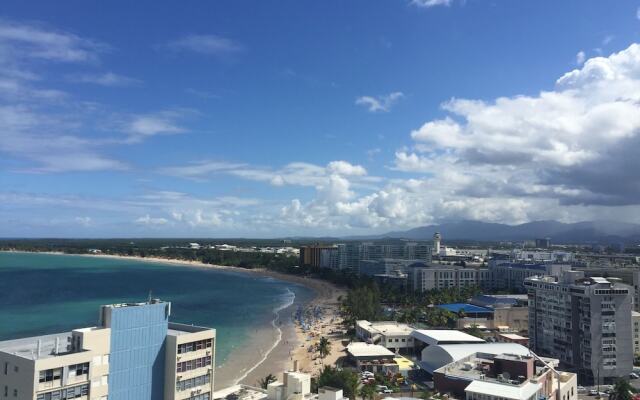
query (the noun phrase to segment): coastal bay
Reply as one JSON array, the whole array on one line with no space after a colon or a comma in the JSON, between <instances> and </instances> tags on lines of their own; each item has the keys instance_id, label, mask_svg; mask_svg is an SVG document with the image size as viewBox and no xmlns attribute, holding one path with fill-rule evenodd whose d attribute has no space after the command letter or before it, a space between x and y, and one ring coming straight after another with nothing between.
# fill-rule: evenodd
<instances>
[{"instance_id":1,"label":"coastal bay","mask_svg":"<svg viewBox=\"0 0 640 400\"><path fill-rule=\"evenodd\" d=\"M300 338L295 331L291 316L298 307L307 307L326 298L328 293L336 293L328 283L264 270L249 270L231 267L223 267L184 261L98 255L94 256L7 252L0 254L0 340L35 334L52 333L95 324L99 305L112 302L143 301L151 290L152 295L173 302L173 320L212 327L218 329L218 343L216 387L220 388L238 382L255 385L259 378L269 373L277 374L292 365L294 350L299 346ZM20 299L9 295L15 286L21 287Z\"/></svg>"}]
</instances>

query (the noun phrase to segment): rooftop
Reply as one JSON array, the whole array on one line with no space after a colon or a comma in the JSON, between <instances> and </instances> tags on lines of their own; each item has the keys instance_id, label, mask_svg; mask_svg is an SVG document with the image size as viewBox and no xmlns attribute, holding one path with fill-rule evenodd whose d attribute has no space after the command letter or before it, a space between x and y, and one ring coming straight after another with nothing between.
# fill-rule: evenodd
<instances>
[{"instance_id":1,"label":"rooftop","mask_svg":"<svg viewBox=\"0 0 640 400\"><path fill-rule=\"evenodd\" d=\"M12 354L26 359L33 360L50 358L65 354L68 354L66 349L68 342L72 336L72 332L63 332L65 333L52 334L19 339L4 341L0 342L0 352ZM57 339L58 348L56 352L56 340ZM40 350L38 353L38 343L40 343Z\"/></svg>"},{"instance_id":2,"label":"rooftop","mask_svg":"<svg viewBox=\"0 0 640 400\"><path fill-rule=\"evenodd\" d=\"M208 331L213 331L215 335L215 330L211 328L192 325L176 323L169 322L168 330L167 334L171 336L178 336L192 333Z\"/></svg>"},{"instance_id":3,"label":"rooftop","mask_svg":"<svg viewBox=\"0 0 640 400\"><path fill-rule=\"evenodd\" d=\"M365 329L374 333L379 333L387 335L410 335L413 330L413 328L406 324L399 323L394 321L390 321L370 322L365 320L357 321L357 325L364 329Z\"/></svg>"},{"instance_id":4,"label":"rooftop","mask_svg":"<svg viewBox=\"0 0 640 400\"><path fill-rule=\"evenodd\" d=\"M239 400L262 400L268 397L267 393L264 390L244 385L237 385L213 392L211 398L214 399L218 399L235 398Z\"/></svg>"},{"instance_id":5,"label":"rooftop","mask_svg":"<svg viewBox=\"0 0 640 400\"><path fill-rule=\"evenodd\" d=\"M539 390L541 386L540 384L527 381L523 384L519 386L506 384L498 382L482 380L475 380L466 387L465 391L480 394L485 394L494 397L502 397L502 398L518 400L523 399L528 399L534 395Z\"/></svg>"},{"instance_id":6,"label":"rooftop","mask_svg":"<svg viewBox=\"0 0 640 400\"><path fill-rule=\"evenodd\" d=\"M453 303L449 304L443 304L436 306L439 308L456 313L458 313L461 311L468 314L489 314L494 312L493 309L465 303Z\"/></svg>"},{"instance_id":7,"label":"rooftop","mask_svg":"<svg viewBox=\"0 0 640 400\"><path fill-rule=\"evenodd\" d=\"M483 339L479 338L457 330L414 330L411 335L412 337L429 345L449 343L486 343Z\"/></svg>"},{"instance_id":8,"label":"rooftop","mask_svg":"<svg viewBox=\"0 0 640 400\"><path fill-rule=\"evenodd\" d=\"M527 340L528 338L517 334L509 333L500 333L499 335L508 339L513 340Z\"/></svg>"},{"instance_id":9,"label":"rooftop","mask_svg":"<svg viewBox=\"0 0 640 400\"><path fill-rule=\"evenodd\" d=\"M393 358L395 354L383 346L370 344L362 342L355 342L347 345L347 351L354 357L386 357Z\"/></svg>"}]
</instances>

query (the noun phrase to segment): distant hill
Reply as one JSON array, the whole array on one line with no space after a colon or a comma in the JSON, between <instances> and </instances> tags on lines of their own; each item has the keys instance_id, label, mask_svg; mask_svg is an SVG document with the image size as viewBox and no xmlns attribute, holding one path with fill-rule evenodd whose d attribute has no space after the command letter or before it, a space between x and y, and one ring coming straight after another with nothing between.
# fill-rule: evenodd
<instances>
[{"instance_id":1,"label":"distant hill","mask_svg":"<svg viewBox=\"0 0 640 400\"><path fill-rule=\"evenodd\" d=\"M600 243L604 244L622 242L640 242L640 225L622 222L606 221L593 221L573 223L563 223L555 221L537 221L516 225L510 225L477 221L464 220L462 221L419 227L404 231L390 232L385 234L357 238L364 239L399 238L418 240L430 240L435 232L440 232L445 240L498 241L514 241L531 240L538 238L550 237L553 243L580 244L593 243Z\"/></svg>"}]
</instances>

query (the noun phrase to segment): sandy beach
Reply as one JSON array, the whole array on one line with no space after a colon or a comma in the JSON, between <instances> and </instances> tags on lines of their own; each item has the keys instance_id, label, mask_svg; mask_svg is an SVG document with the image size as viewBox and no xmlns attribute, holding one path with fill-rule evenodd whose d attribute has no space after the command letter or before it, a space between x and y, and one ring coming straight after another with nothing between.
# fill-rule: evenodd
<instances>
[{"instance_id":1,"label":"sandy beach","mask_svg":"<svg viewBox=\"0 0 640 400\"><path fill-rule=\"evenodd\" d=\"M282 380L282 371L293 369L294 361L298 361L298 369L316 375L324 365L334 365L337 359L345 355L342 335L331 332L341 326L338 297L346 294L345 290L323 280L280 273L263 269L247 269L236 267L207 264L199 262L153 257L143 257L100 254L70 254L59 252L41 252L48 254L126 259L199 268L210 268L272 278L305 286L314 292L314 298L306 303L296 298L293 303L275 310L271 326L259 326L250 336L250 340L240 348L234 350L223 364L216 366L216 390L239 383L255 386L260 379L271 373ZM292 318L299 308L304 309L308 315L315 309L322 309L322 317L312 321L306 331ZM317 352L307 350L315 345L322 335L331 341L331 354L321 361Z\"/></svg>"}]
</instances>

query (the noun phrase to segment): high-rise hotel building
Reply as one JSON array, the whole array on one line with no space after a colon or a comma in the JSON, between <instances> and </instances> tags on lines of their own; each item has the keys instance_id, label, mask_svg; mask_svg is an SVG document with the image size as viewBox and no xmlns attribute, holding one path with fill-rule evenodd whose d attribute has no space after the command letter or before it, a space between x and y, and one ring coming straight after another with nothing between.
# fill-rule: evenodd
<instances>
[{"instance_id":1,"label":"high-rise hotel building","mask_svg":"<svg viewBox=\"0 0 640 400\"><path fill-rule=\"evenodd\" d=\"M171 303L156 300L143 303L118 304L102 306L100 312L100 324L95 327L76 329L70 332L0 342L0 400L65 400L69 399L92 400L209 400L213 391L214 377L215 341L216 333L214 329L173 323L169 322Z\"/></svg>"}]
</instances>

